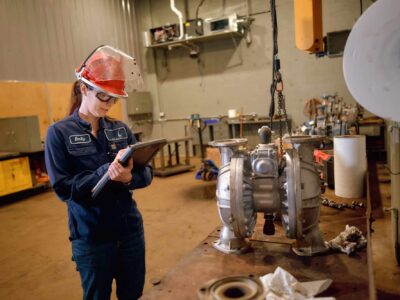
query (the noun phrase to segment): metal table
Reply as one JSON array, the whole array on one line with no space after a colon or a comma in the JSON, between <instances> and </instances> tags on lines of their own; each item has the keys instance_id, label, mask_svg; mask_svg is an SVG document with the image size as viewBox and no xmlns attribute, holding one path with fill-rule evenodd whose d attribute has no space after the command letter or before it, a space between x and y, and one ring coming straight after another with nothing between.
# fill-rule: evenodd
<instances>
[{"instance_id":1,"label":"metal table","mask_svg":"<svg viewBox=\"0 0 400 300\"><path fill-rule=\"evenodd\" d=\"M167 140L168 158L166 166L165 162L164 151L164 147L160 149L160 161L161 165L160 167L156 167L155 159L152 160L152 164L154 169L154 175L163 177L183 172L189 171L195 167L194 165L190 164L189 143L193 138L187 137L183 137L185 138L171 139ZM184 143L185 156L184 163L185 164L181 164L180 161L179 149L180 145L179 143ZM173 151L175 156L175 163L173 162ZM174 145L174 152L172 149L172 145Z\"/></svg>"},{"instance_id":2,"label":"metal table","mask_svg":"<svg viewBox=\"0 0 400 300\"><path fill-rule=\"evenodd\" d=\"M309 281L330 278L334 281L329 289L318 296L332 296L338 299L369 299L369 271L367 263L367 249L362 250L350 257L342 253L331 253L314 257L299 257L291 251L290 246L293 241L286 238L282 228L277 224L275 236L266 236L262 234L262 215L259 215L255 233L251 239L252 249L248 253L240 255L228 255L215 250L212 245L219 235L219 228L213 232L194 249L189 253L162 279L161 283L153 287L142 299L197 299L196 291L208 281L225 276L234 275L247 275L252 274L260 276L273 272L278 265L288 271L300 281ZM326 241L335 237L344 230L346 224L357 226L367 238L367 225L366 210L362 208L338 210L322 206L321 211L320 227ZM337 200L334 195L330 195L330 199ZM347 202L343 198L340 202ZM349 203L355 199L348 199Z\"/></svg>"}]
</instances>

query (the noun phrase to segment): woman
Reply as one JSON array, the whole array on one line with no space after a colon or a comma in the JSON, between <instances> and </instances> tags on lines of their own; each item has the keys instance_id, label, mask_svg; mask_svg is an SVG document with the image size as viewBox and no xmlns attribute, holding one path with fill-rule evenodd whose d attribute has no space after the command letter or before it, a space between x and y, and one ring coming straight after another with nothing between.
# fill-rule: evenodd
<instances>
[{"instance_id":1,"label":"woman","mask_svg":"<svg viewBox=\"0 0 400 300\"><path fill-rule=\"evenodd\" d=\"M109 119L106 114L119 98L127 97L127 87L140 88L141 78L134 59L124 53L109 46L102 46L94 50L76 72L78 80L74 85L72 95L73 102L70 116L50 126L48 130L45 148L46 165L53 188L59 198L67 203L68 211L70 236L73 258L81 277L84 299L110 299L112 282L115 277L118 299L137 299L142 295L145 273L145 247L142 218L132 197L131 189L142 188L150 184L152 179L152 171L150 166L143 167L135 166L131 159L125 168L118 161L127 146L137 142L125 123ZM107 171L111 180L94 200L91 196L91 190Z\"/></svg>"}]
</instances>

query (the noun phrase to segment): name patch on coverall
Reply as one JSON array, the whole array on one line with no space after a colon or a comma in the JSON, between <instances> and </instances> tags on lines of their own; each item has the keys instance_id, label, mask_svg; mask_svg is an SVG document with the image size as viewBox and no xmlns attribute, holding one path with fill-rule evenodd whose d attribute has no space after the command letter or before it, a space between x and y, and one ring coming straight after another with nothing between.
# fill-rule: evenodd
<instances>
[{"instance_id":1,"label":"name patch on coverall","mask_svg":"<svg viewBox=\"0 0 400 300\"><path fill-rule=\"evenodd\" d=\"M73 135L69 136L70 143L73 144L84 144L92 142L89 134L84 134L82 135Z\"/></svg>"},{"instance_id":2,"label":"name patch on coverall","mask_svg":"<svg viewBox=\"0 0 400 300\"><path fill-rule=\"evenodd\" d=\"M125 127L119 127L121 128L111 129L106 129L104 130L106 137L108 141L112 141L123 140L128 138L127 133Z\"/></svg>"}]
</instances>

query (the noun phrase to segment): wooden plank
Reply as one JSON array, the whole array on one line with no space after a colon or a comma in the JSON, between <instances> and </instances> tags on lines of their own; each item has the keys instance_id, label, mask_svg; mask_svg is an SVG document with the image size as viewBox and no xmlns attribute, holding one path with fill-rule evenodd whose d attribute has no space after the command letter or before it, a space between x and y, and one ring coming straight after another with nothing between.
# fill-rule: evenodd
<instances>
[{"instance_id":1,"label":"wooden plank","mask_svg":"<svg viewBox=\"0 0 400 300\"><path fill-rule=\"evenodd\" d=\"M56 122L68 116L71 104L71 100L72 84L74 83L47 83L47 91L49 107L49 113L51 117L51 123Z\"/></svg>"},{"instance_id":2,"label":"wooden plank","mask_svg":"<svg viewBox=\"0 0 400 300\"><path fill-rule=\"evenodd\" d=\"M127 100L121 99L110 109L110 110L108 114L111 117L118 120L122 121L123 119L123 113L122 102Z\"/></svg>"},{"instance_id":3,"label":"wooden plank","mask_svg":"<svg viewBox=\"0 0 400 300\"><path fill-rule=\"evenodd\" d=\"M50 124L63 118L68 115L70 104L70 99L72 83L54 83L34 82L0 81L0 106L4 108L0 112L0 118L37 115L39 119L40 133L42 140L46 138L47 129ZM118 120L122 120L123 116L122 101L126 100L120 100L113 106L109 112L109 116Z\"/></svg>"},{"instance_id":4,"label":"wooden plank","mask_svg":"<svg viewBox=\"0 0 400 300\"><path fill-rule=\"evenodd\" d=\"M28 82L6 81L2 81L0 84L0 105L2 108L0 111L0 117L4 118L7 117L30 116L34 115L38 116L39 119L40 133L43 140L46 134L47 129L50 123L48 112L48 107L45 92L45 84L38 82Z\"/></svg>"},{"instance_id":5,"label":"wooden plank","mask_svg":"<svg viewBox=\"0 0 400 300\"><path fill-rule=\"evenodd\" d=\"M52 123L60 120L67 116L68 116L71 105L71 95L73 82L70 83L47 83L47 88L50 106L49 109L52 119ZM118 120L122 120L123 118L122 101L126 100L120 100L114 105L109 112L109 116Z\"/></svg>"}]
</instances>

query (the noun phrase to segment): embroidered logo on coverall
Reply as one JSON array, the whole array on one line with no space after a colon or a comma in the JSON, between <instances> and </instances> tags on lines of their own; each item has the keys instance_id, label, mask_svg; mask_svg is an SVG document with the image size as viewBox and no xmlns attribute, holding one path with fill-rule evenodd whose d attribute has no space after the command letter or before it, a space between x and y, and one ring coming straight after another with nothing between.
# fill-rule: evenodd
<instances>
[{"instance_id":1,"label":"embroidered logo on coverall","mask_svg":"<svg viewBox=\"0 0 400 300\"><path fill-rule=\"evenodd\" d=\"M73 135L69 136L70 143L73 144L84 144L92 142L89 134L84 134L82 135Z\"/></svg>"},{"instance_id":2,"label":"embroidered logo on coverall","mask_svg":"<svg viewBox=\"0 0 400 300\"><path fill-rule=\"evenodd\" d=\"M127 139L127 133L125 127L119 127L121 128L111 129L113 130L107 129L104 130L106 137L108 141L115 141L120 140Z\"/></svg>"}]
</instances>

